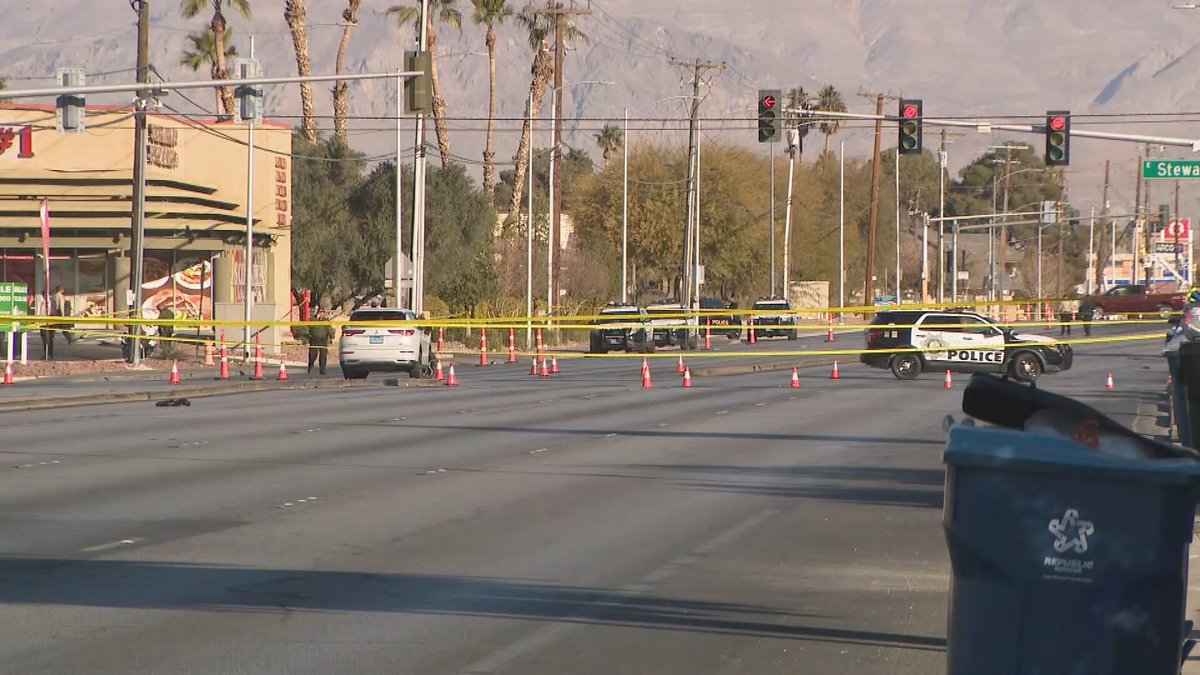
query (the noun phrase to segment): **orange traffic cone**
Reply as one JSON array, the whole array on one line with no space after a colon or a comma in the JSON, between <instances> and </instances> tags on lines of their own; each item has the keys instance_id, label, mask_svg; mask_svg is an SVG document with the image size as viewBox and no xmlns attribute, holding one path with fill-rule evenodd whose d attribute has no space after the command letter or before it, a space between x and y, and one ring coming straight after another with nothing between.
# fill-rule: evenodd
<instances>
[{"instance_id":1,"label":"orange traffic cone","mask_svg":"<svg viewBox=\"0 0 1200 675\"><path fill-rule=\"evenodd\" d=\"M651 389L652 385L651 374L648 365L642 372L642 389Z\"/></svg>"},{"instance_id":2,"label":"orange traffic cone","mask_svg":"<svg viewBox=\"0 0 1200 675\"><path fill-rule=\"evenodd\" d=\"M749 329L749 344L753 345L757 343L755 330L752 323Z\"/></svg>"},{"instance_id":3,"label":"orange traffic cone","mask_svg":"<svg viewBox=\"0 0 1200 675\"><path fill-rule=\"evenodd\" d=\"M436 359L435 376L435 381L444 381L445 377L440 358Z\"/></svg>"},{"instance_id":4,"label":"orange traffic cone","mask_svg":"<svg viewBox=\"0 0 1200 675\"><path fill-rule=\"evenodd\" d=\"M289 379L285 363L281 359L277 377L277 381L288 381Z\"/></svg>"},{"instance_id":5,"label":"orange traffic cone","mask_svg":"<svg viewBox=\"0 0 1200 675\"><path fill-rule=\"evenodd\" d=\"M480 361L479 366L484 367L489 365L487 354L487 338L486 329L482 329L481 332Z\"/></svg>"},{"instance_id":6,"label":"orange traffic cone","mask_svg":"<svg viewBox=\"0 0 1200 675\"><path fill-rule=\"evenodd\" d=\"M828 329L826 342L831 343L835 341L835 336L833 328L832 314L828 322Z\"/></svg>"},{"instance_id":7,"label":"orange traffic cone","mask_svg":"<svg viewBox=\"0 0 1200 675\"><path fill-rule=\"evenodd\" d=\"M945 372L944 385L944 389L952 389L953 385L951 372L948 368Z\"/></svg>"},{"instance_id":8,"label":"orange traffic cone","mask_svg":"<svg viewBox=\"0 0 1200 675\"><path fill-rule=\"evenodd\" d=\"M550 375L548 366L548 362L544 357L540 364L540 369L539 376L546 379Z\"/></svg>"},{"instance_id":9,"label":"orange traffic cone","mask_svg":"<svg viewBox=\"0 0 1200 675\"><path fill-rule=\"evenodd\" d=\"M536 348L539 353L543 349L543 344L542 329L538 327L536 334Z\"/></svg>"},{"instance_id":10,"label":"orange traffic cone","mask_svg":"<svg viewBox=\"0 0 1200 675\"><path fill-rule=\"evenodd\" d=\"M3 380L3 386L10 386L14 384L13 375L13 370L12 363L8 362L6 365Z\"/></svg>"},{"instance_id":11,"label":"orange traffic cone","mask_svg":"<svg viewBox=\"0 0 1200 675\"><path fill-rule=\"evenodd\" d=\"M532 376L538 376L538 361L537 357L532 358L530 374Z\"/></svg>"},{"instance_id":12,"label":"orange traffic cone","mask_svg":"<svg viewBox=\"0 0 1200 675\"><path fill-rule=\"evenodd\" d=\"M517 359L515 341L515 334L514 329L510 328L509 333L509 349L508 364L517 364Z\"/></svg>"},{"instance_id":13,"label":"orange traffic cone","mask_svg":"<svg viewBox=\"0 0 1200 675\"><path fill-rule=\"evenodd\" d=\"M790 387L793 389L800 389L800 383L798 375L798 367L793 367L791 378Z\"/></svg>"},{"instance_id":14,"label":"orange traffic cone","mask_svg":"<svg viewBox=\"0 0 1200 675\"><path fill-rule=\"evenodd\" d=\"M1105 386L1105 390L1114 390L1115 386L1111 372L1107 374Z\"/></svg>"},{"instance_id":15,"label":"orange traffic cone","mask_svg":"<svg viewBox=\"0 0 1200 675\"><path fill-rule=\"evenodd\" d=\"M210 341L206 341L204 351L204 360L203 365L208 366L215 365L214 359L215 357L215 349L213 343Z\"/></svg>"},{"instance_id":16,"label":"orange traffic cone","mask_svg":"<svg viewBox=\"0 0 1200 675\"><path fill-rule=\"evenodd\" d=\"M833 363L832 370L830 376L830 380L840 380L840 375L838 362L836 359Z\"/></svg>"},{"instance_id":17,"label":"orange traffic cone","mask_svg":"<svg viewBox=\"0 0 1200 675\"><path fill-rule=\"evenodd\" d=\"M682 374L687 370L683 361L682 354L680 354L677 364L676 370L677 374Z\"/></svg>"},{"instance_id":18,"label":"orange traffic cone","mask_svg":"<svg viewBox=\"0 0 1200 675\"><path fill-rule=\"evenodd\" d=\"M559 374L559 369L556 356L552 355L551 360L550 374L553 375Z\"/></svg>"},{"instance_id":19,"label":"orange traffic cone","mask_svg":"<svg viewBox=\"0 0 1200 675\"><path fill-rule=\"evenodd\" d=\"M225 331L222 329L220 336L220 364L219 379L224 380L229 379L228 349L226 345L226 338Z\"/></svg>"},{"instance_id":20,"label":"orange traffic cone","mask_svg":"<svg viewBox=\"0 0 1200 675\"><path fill-rule=\"evenodd\" d=\"M259 380L263 379L263 364L261 344L261 335L256 333L255 340L255 350L254 359L255 361L254 374L252 379Z\"/></svg>"},{"instance_id":21,"label":"orange traffic cone","mask_svg":"<svg viewBox=\"0 0 1200 675\"><path fill-rule=\"evenodd\" d=\"M173 385L177 385L181 383L181 379L177 365L177 362L173 361L169 377L169 384Z\"/></svg>"},{"instance_id":22,"label":"orange traffic cone","mask_svg":"<svg viewBox=\"0 0 1200 675\"><path fill-rule=\"evenodd\" d=\"M690 372L690 367L685 367L682 386L684 388L692 388L693 384L692 379Z\"/></svg>"},{"instance_id":23,"label":"orange traffic cone","mask_svg":"<svg viewBox=\"0 0 1200 675\"><path fill-rule=\"evenodd\" d=\"M1045 303L1043 311L1045 316L1046 322L1046 329L1051 329L1053 326L1053 316L1052 309L1050 303Z\"/></svg>"},{"instance_id":24,"label":"orange traffic cone","mask_svg":"<svg viewBox=\"0 0 1200 675\"><path fill-rule=\"evenodd\" d=\"M704 347L705 350L712 350L711 339L711 326L706 326L705 338Z\"/></svg>"},{"instance_id":25,"label":"orange traffic cone","mask_svg":"<svg viewBox=\"0 0 1200 675\"><path fill-rule=\"evenodd\" d=\"M444 327L438 327L438 337L436 349L437 353L442 353L444 350Z\"/></svg>"},{"instance_id":26,"label":"orange traffic cone","mask_svg":"<svg viewBox=\"0 0 1200 675\"><path fill-rule=\"evenodd\" d=\"M459 386L459 382L455 371L454 364L451 362L446 380L446 385L451 387L455 387Z\"/></svg>"},{"instance_id":27,"label":"orange traffic cone","mask_svg":"<svg viewBox=\"0 0 1200 675\"><path fill-rule=\"evenodd\" d=\"M648 360L644 357L641 371L642 375L644 378L646 374L649 371Z\"/></svg>"}]
</instances>

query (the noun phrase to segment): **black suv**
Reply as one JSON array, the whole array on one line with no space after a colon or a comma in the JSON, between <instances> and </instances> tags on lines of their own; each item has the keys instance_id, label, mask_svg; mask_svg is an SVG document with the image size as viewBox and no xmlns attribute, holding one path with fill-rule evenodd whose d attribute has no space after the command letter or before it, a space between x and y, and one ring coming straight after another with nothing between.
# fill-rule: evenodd
<instances>
[{"instance_id":1,"label":"black suv","mask_svg":"<svg viewBox=\"0 0 1200 675\"><path fill-rule=\"evenodd\" d=\"M751 325L755 331L757 337L780 337L785 336L790 340L795 340L799 336L796 327L796 315L792 313L793 307L787 299L775 297L768 297L755 302L752 308L755 314L750 317Z\"/></svg>"},{"instance_id":2,"label":"black suv","mask_svg":"<svg viewBox=\"0 0 1200 675\"><path fill-rule=\"evenodd\" d=\"M718 334L724 333L729 340L736 339L741 336L741 318L733 314L725 315L717 313L706 313L701 315L701 325L707 326L713 333ZM711 312L715 310L731 310L736 309L736 303L728 303L716 298L701 298L699 305L702 312Z\"/></svg>"},{"instance_id":3,"label":"black suv","mask_svg":"<svg viewBox=\"0 0 1200 675\"><path fill-rule=\"evenodd\" d=\"M656 351L652 332L647 329L649 318L646 310L635 306L611 304L599 312L601 317L594 322L596 326L590 331L589 342L589 352L603 354L611 350L623 350L627 352L637 352L651 353Z\"/></svg>"},{"instance_id":4,"label":"black suv","mask_svg":"<svg viewBox=\"0 0 1200 675\"><path fill-rule=\"evenodd\" d=\"M914 379L924 370L949 370L955 372L984 372L1007 373L1024 382L1033 382L1044 373L1068 370L1074 361L1071 346L1046 336L1018 333L998 325L990 319L974 312L938 310L889 310L879 312L866 332L867 351L860 355L860 362L872 367L890 369L897 379Z\"/></svg>"}]
</instances>

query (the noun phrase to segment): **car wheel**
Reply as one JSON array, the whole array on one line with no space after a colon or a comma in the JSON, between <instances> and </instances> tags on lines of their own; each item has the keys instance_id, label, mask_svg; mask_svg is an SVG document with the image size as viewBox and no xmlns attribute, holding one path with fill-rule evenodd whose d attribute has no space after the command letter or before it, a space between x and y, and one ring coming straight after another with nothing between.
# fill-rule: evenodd
<instances>
[{"instance_id":1,"label":"car wheel","mask_svg":"<svg viewBox=\"0 0 1200 675\"><path fill-rule=\"evenodd\" d=\"M601 345L600 347L601 340L595 335L591 335L589 338L589 352L594 354L595 353L601 353Z\"/></svg>"},{"instance_id":2,"label":"car wheel","mask_svg":"<svg viewBox=\"0 0 1200 675\"><path fill-rule=\"evenodd\" d=\"M344 378L347 380L357 380L366 379L370 371L343 366L342 368Z\"/></svg>"},{"instance_id":3,"label":"car wheel","mask_svg":"<svg viewBox=\"0 0 1200 675\"><path fill-rule=\"evenodd\" d=\"M731 330L726 334L727 340L736 340L741 338L741 330Z\"/></svg>"},{"instance_id":4,"label":"car wheel","mask_svg":"<svg viewBox=\"0 0 1200 675\"><path fill-rule=\"evenodd\" d=\"M697 335L693 335L688 338L687 342L689 350L697 350L699 345L698 342L699 339Z\"/></svg>"},{"instance_id":5,"label":"car wheel","mask_svg":"<svg viewBox=\"0 0 1200 675\"><path fill-rule=\"evenodd\" d=\"M922 371L922 363L920 357L915 354L901 354L893 357L890 368L893 374L897 379L906 380L912 380L918 377Z\"/></svg>"},{"instance_id":6,"label":"car wheel","mask_svg":"<svg viewBox=\"0 0 1200 675\"><path fill-rule=\"evenodd\" d=\"M1160 318L1167 319L1175 310L1171 306L1166 304L1162 304L1157 307Z\"/></svg>"},{"instance_id":7,"label":"car wheel","mask_svg":"<svg viewBox=\"0 0 1200 675\"><path fill-rule=\"evenodd\" d=\"M1014 356L1010 364L1010 371L1013 377L1019 381L1029 383L1036 381L1041 375L1043 371L1040 360L1033 354L1029 352L1021 352Z\"/></svg>"},{"instance_id":8,"label":"car wheel","mask_svg":"<svg viewBox=\"0 0 1200 675\"><path fill-rule=\"evenodd\" d=\"M794 330L792 330L792 331L788 333L787 337L789 341L793 341L798 339L798 331Z\"/></svg>"}]
</instances>

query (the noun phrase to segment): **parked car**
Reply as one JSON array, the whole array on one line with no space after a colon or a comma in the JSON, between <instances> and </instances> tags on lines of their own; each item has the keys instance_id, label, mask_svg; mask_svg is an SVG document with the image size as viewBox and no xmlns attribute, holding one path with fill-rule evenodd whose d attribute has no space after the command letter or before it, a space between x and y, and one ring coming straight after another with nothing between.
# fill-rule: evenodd
<instances>
[{"instance_id":1,"label":"parked car","mask_svg":"<svg viewBox=\"0 0 1200 675\"><path fill-rule=\"evenodd\" d=\"M649 305L646 310L650 318L654 343L656 347L679 346L681 350L695 350L698 346L698 335L694 323L694 317L689 318L685 315L687 311L680 303L658 303Z\"/></svg>"},{"instance_id":2,"label":"parked car","mask_svg":"<svg viewBox=\"0 0 1200 675\"><path fill-rule=\"evenodd\" d=\"M611 350L622 350L628 352L644 352L649 353L655 351L655 345L649 325L649 318L646 310L635 306L611 303L600 312L601 318L595 321L596 327L590 331L589 342L589 353L604 354Z\"/></svg>"},{"instance_id":3,"label":"parked car","mask_svg":"<svg viewBox=\"0 0 1200 675\"><path fill-rule=\"evenodd\" d=\"M878 312L866 332L867 351L860 355L860 362L871 367L889 369L897 379L912 380L928 369L968 373L973 372L1008 373L1020 381L1034 382L1044 373L1068 370L1073 362L1073 352L1069 344L1056 342L1053 338L1034 334L1018 333L995 324L991 319L977 313L939 310L891 310Z\"/></svg>"},{"instance_id":4,"label":"parked car","mask_svg":"<svg viewBox=\"0 0 1200 675\"><path fill-rule=\"evenodd\" d=\"M792 311L793 307L789 301L783 298L769 297L757 301L751 309L755 312L750 318L750 322L758 338L778 336L787 337L788 340L795 340L799 336L796 327L796 316Z\"/></svg>"},{"instance_id":5,"label":"parked car","mask_svg":"<svg viewBox=\"0 0 1200 675\"><path fill-rule=\"evenodd\" d=\"M413 325L354 325L359 324L386 324L396 322L413 322L417 320L415 313L406 309L374 307L358 309L351 313L348 322L342 329L339 344L339 361L345 379L365 379L370 372L385 372L406 371L412 379L433 376L434 356L429 333Z\"/></svg>"},{"instance_id":6,"label":"parked car","mask_svg":"<svg viewBox=\"0 0 1200 675\"><path fill-rule=\"evenodd\" d=\"M701 319L701 325L707 326L716 334L725 334L728 339L737 339L741 334L741 318L733 314L725 315L713 313L714 314L702 314ZM701 310L707 311L728 309L732 310L737 308L736 303L728 303L716 298L701 298L699 304Z\"/></svg>"},{"instance_id":7,"label":"parked car","mask_svg":"<svg viewBox=\"0 0 1200 675\"><path fill-rule=\"evenodd\" d=\"M1131 314L1158 314L1164 318L1172 313L1182 311L1186 303L1186 291L1174 291L1156 294L1152 286L1141 284L1116 286L1103 294L1084 297L1080 303L1080 311L1084 319L1099 320L1108 315Z\"/></svg>"}]
</instances>

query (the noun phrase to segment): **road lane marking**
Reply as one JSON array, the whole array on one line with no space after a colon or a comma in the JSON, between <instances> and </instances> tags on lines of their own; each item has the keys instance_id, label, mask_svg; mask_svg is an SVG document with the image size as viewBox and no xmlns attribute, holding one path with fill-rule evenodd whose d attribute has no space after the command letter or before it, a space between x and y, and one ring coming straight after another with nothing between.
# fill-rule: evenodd
<instances>
[{"instance_id":1,"label":"road lane marking","mask_svg":"<svg viewBox=\"0 0 1200 675\"><path fill-rule=\"evenodd\" d=\"M659 584L699 561L702 557L737 538L771 518L781 513L781 509L771 508L760 512L722 532L685 554L678 557L634 582L613 590L612 597L606 598L600 611L610 611L641 594L651 590ZM567 632L577 628L585 622L593 608L589 605L582 605L576 610L559 617L558 622L541 627L510 644L486 655L468 665L459 672L465 675L490 675L504 669L523 655L551 644Z\"/></svg>"},{"instance_id":2,"label":"road lane marking","mask_svg":"<svg viewBox=\"0 0 1200 675\"><path fill-rule=\"evenodd\" d=\"M144 540L141 538L130 538L89 547L86 547L79 550L82 552L98 552L113 549L121 546L132 545Z\"/></svg>"}]
</instances>

